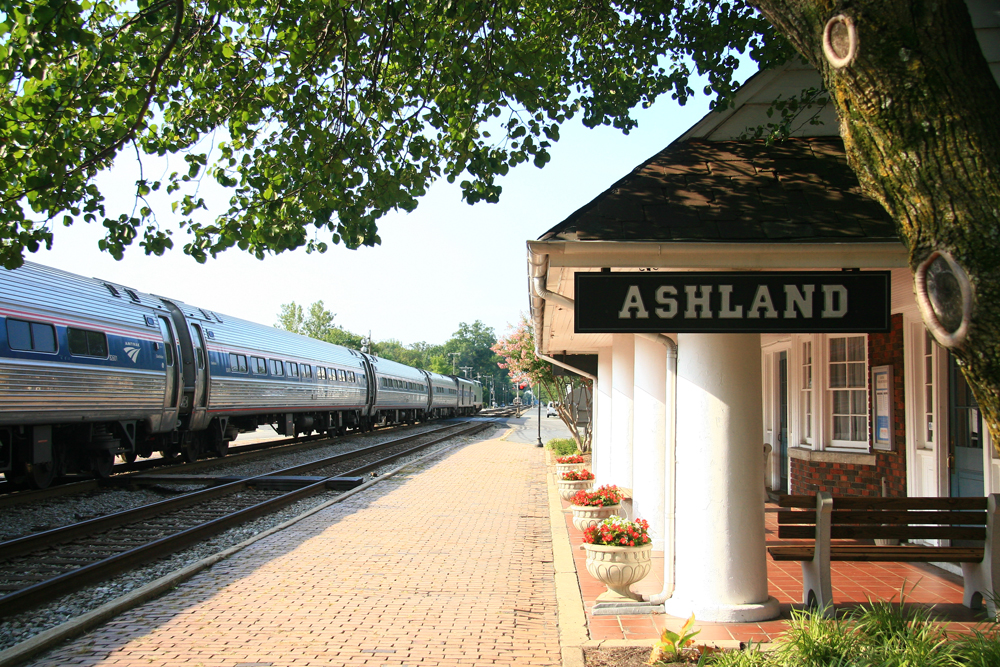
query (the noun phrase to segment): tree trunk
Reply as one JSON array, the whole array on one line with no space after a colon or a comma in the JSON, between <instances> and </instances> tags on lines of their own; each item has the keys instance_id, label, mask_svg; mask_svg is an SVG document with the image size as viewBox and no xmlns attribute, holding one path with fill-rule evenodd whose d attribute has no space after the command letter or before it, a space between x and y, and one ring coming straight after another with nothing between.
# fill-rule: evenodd
<instances>
[{"instance_id":1,"label":"tree trunk","mask_svg":"<svg viewBox=\"0 0 1000 667\"><path fill-rule=\"evenodd\" d=\"M995 448L1000 451L1000 130L1000 92L980 48L964 1L864 0L841 2L826 0L753 0L753 4L785 35L804 58L819 70L838 112L849 163L866 193L881 203L896 222L914 272L936 252L947 252L968 276L971 289L967 333L950 338L934 331L943 319L945 334L957 330L948 310L961 316L960 293L941 293L931 314L922 309L926 325L955 354L987 421ZM850 55L844 25L834 32L832 61L823 51L823 33L828 21L839 14L849 17L857 31L856 54L848 64L838 63L838 56Z\"/></svg>"}]
</instances>

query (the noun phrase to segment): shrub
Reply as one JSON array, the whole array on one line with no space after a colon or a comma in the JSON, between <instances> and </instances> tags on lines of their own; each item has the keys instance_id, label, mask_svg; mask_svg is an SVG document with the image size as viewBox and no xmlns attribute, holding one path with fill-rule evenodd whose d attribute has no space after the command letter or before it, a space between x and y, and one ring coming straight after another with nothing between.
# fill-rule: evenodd
<instances>
[{"instance_id":1,"label":"shrub","mask_svg":"<svg viewBox=\"0 0 1000 667\"><path fill-rule=\"evenodd\" d=\"M585 469L581 470L575 470L562 473L562 480L567 481L583 481L595 479L595 475L591 472Z\"/></svg>"},{"instance_id":2,"label":"shrub","mask_svg":"<svg viewBox=\"0 0 1000 667\"><path fill-rule=\"evenodd\" d=\"M988 632L973 628L972 634L948 634L947 624L934 621L932 611L926 608L887 601L870 602L836 618L828 618L819 610L794 610L786 632L777 640L775 650L763 652L753 646L745 651L729 651L709 656L705 664L723 667L994 667L1000 664L1000 633L994 625Z\"/></svg>"},{"instance_id":3,"label":"shrub","mask_svg":"<svg viewBox=\"0 0 1000 667\"><path fill-rule=\"evenodd\" d=\"M557 456L563 456L572 454L578 451L576 442L571 438L553 438L546 443L546 447L550 450Z\"/></svg>"},{"instance_id":4,"label":"shrub","mask_svg":"<svg viewBox=\"0 0 1000 667\"><path fill-rule=\"evenodd\" d=\"M570 455L568 456L562 456L556 458L556 463L560 464L583 463L586 461L582 455Z\"/></svg>"}]
</instances>

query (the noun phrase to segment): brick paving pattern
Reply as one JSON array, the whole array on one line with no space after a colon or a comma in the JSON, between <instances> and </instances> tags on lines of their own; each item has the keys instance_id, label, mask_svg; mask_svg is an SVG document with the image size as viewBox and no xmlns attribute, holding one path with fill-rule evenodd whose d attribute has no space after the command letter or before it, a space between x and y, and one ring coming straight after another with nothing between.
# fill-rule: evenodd
<instances>
[{"instance_id":1,"label":"brick paving pattern","mask_svg":"<svg viewBox=\"0 0 1000 667\"><path fill-rule=\"evenodd\" d=\"M300 665L433 666L484 665L559 665L560 654L544 459L542 449L491 439L466 445L434 460L414 466L253 545L186 582L167 595L139 607L40 658L34 665L293 667Z\"/></svg>"}]
</instances>

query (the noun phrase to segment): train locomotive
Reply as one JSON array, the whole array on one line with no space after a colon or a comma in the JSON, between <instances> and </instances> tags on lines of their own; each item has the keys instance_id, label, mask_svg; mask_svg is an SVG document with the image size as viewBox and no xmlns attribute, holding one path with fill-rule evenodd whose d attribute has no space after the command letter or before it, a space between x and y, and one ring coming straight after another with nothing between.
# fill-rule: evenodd
<instances>
[{"instance_id":1,"label":"train locomotive","mask_svg":"<svg viewBox=\"0 0 1000 667\"><path fill-rule=\"evenodd\" d=\"M237 435L269 423L282 436L318 433L340 435L349 430L367 431L379 425L475 414L482 408L482 387L477 381L421 370L372 355L211 311L106 281L88 278L27 262L21 268L0 272L0 470L8 481L45 488L59 475L87 472L102 478L111 474L116 454L130 462L160 451L163 456L191 461L206 456L223 456Z\"/></svg>"}]
</instances>

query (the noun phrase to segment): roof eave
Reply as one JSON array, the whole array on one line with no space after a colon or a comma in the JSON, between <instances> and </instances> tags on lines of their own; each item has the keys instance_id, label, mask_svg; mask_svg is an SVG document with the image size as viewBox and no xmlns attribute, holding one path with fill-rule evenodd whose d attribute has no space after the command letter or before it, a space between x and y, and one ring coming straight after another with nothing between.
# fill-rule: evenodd
<instances>
[{"instance_id":1,"label":"roof eave","mask_svg":"<svg viewBox=\"0 0 1000 667\"><path fill-rule=\"evenodd\" d=\"M732 270L807 269L833 269L844 268L886 269L908 267L908 253L901 241L809 242L751 243L741 242L657 242L536 240L528 242L529 252L536 257L548 256L549 267L700 269Z\"/></svg>"}]
</instances>

